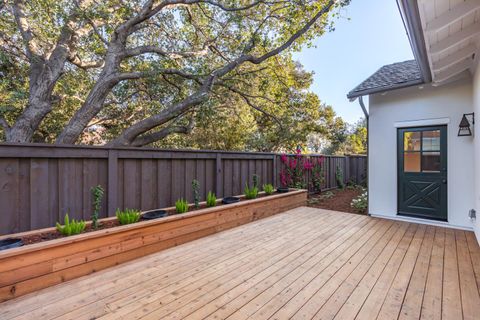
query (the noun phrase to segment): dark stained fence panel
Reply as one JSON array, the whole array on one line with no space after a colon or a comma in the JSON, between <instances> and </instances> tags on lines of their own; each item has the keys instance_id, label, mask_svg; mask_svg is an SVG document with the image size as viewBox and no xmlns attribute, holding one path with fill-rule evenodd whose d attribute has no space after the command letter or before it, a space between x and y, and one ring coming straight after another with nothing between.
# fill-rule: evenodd
<instances>
[{"instance_id":1,"label":"dark stained fence panel","mask_svg":"<svg viewBox=\"0 0 480 320\"><path fill-rule=\"evenodd\" d=\"M181 197L186 198L189 202L193 202L192 179L198 179L201 201L205 200L208 191L215 192L218 197L242 194L246 184L252 185L254 174L258 175L260 188L265 182L280 186L279 175L284 166L278 154L268 153L225 152L193 150L171 150L77 146L59 146L39 144L2 144L0 150L0 235L54 226L57 221L62 221L66 212L75 219L90 219L92 211L92 197L91 188L100 185L106 190L99 217L115 216L115 209L133 208L147 210L171 206ZM324 170L325 180L323 189L336 188L335 170L337 165L342 167L345 182L351 180L359 183L366 180L366 157L361 156L341 157L325 156L324 161ZM311 192L312 174L308 173L304 178Z\"/></svg>"}]
</instances>

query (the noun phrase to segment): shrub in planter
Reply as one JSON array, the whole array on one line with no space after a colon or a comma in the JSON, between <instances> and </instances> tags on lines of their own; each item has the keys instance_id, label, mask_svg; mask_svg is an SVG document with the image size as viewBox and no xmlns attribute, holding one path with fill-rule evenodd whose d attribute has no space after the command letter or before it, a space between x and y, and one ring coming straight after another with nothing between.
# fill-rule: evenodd
<instances>
[{"instance_id":1,"label":"shrub in planter","mask_svg":"<svg viewBox=\"0 0 480 320\"><path fill-rule=\"evenodd\" d=\"M102 199L104 195L104 190L101 185L97 185L97 186L91 188L91 190L93 198L93 212L91 216L92 222L92 228L96 229L98 227L98 223L99 211L100 213Z\"/></svg>"},{"instance_id":2,"label":"shrub in planter","mask_svg":"<svg viewBox=\"0 0 480 320\"><path fill-rule=\"evenodd\" d=\"M342 169L337 164L336 171L335 175L337 184L340 189L344 189L345 185L344 182L344 178Z\"/></svg>"},{"instance_id":3,"label":"shrub in planter","mask_svg":"<svg viewBox=\"0 0 480 320\"><path fill-rule=\"evenodd\" d=\"M64 226L60 225L60 223L56 222L56 229L62 234L68 236L78 234L84 231L85 227L86 226L85 221L81 220L77 221L78 220L72 219L71 222L67 213L64 218Z\"/></svg>"},{"instance_id":4,"label":"shrub in planter","mask_svg":"<svg viewBox=\"0 0 480 320\"><path fill-rule=\"evenodd\" d=\"M194 179L193 181L192 179L192 188L194 200L194 205L197 210L200 206L200 199L199 184L198 180Z\"/></svg>"},{"instance_id":5,"label":"shrub in planter","mask_svg":"<svg viewBox=\"0 0 480 320\"><path fill-rule=\"evenodd\" d=\"M351 207L362 213L363 213L367 210L368 204L368 193L365 189L364 192L360 195L354 199L353 199L351 203Z\"/></svg>"},{"instance_id":6,"label":"shrub in planter","mask_svg":"<svg viewBox=\"0 0 480 320\"><path fill-rule=\"evenodd\" d=\"M258 190L258 186L259 176L256 174L254 174L252 178L253 182L253 187L256 187Z\"/></svg>"},{"instance_id":7,"label":"shrub in planter","mask_svg":"<svg viewBox=\"0 0 480 320\"><path fill-rule=\"evenodd\" d=\"M268 195L269 195L273 194L274 190L274 188L272 184L264 184L262 187L263 191Z\"/></svg>"},{"instance_id":8,"label":"shrub in planter","mask_svg":"<svg viewBox=\"0 0 480 320\"><path fill-rule=\"evenodd\" d=\"M324 157L310 157L301 154L301 150L297 149L294 155L289 156L286 154L282 154L281 159L282 165L282 169L280 172L280 180L282 187L286 187L304 189L308 187L306 183L306 178L310 173L311 181L310 180L311 186L316 192L320 192L324 181L324 174L323 167Z\"/></svg>"},{"instance_id":9,"label":"shrub in planter","mask_svg":"<svg viewBox=\"0 0 480 320\"><path fill-rule=\"evenodd\" d=\"M122 211L118 209L116 211L116 216L118 221L121 225L125 225L134 223L139 221L141 215L139 210L128 209L128 208L123 211Z\"/></svg>"},{"instance_id":10,"label":"shrub in planter","mask_svg":"<svg viewBox=\"0 0 480 320\"><path fill-rule=\"evenodd\" d=\"M250 188L247 183L244 190L246 200L247 199L253 199L257 198L258 194L258 187L254 186Z\"/></svg>"},{"instance_id":11,"label":"shrub in planter","mask_svg":"<svg viewBox=\"0 0 480 320\"><path fill-rule=\"evenodd\" d=\"M206 203L207 207L212 207L216 206L217 199L215 194L213 192L209 191L207 195Z\"/></svg>"},{"instance_id":12,"label":"shrub in planter","mask_svg":"<svg viewBox=\"0 0 480 320\"><path fill-rule=\"evenodd\" d=\"M182 198L178 200L177 200L175 204L177 214L178 213L184 213L188 211L188 202Z\"/></svg>"}]
</instances>

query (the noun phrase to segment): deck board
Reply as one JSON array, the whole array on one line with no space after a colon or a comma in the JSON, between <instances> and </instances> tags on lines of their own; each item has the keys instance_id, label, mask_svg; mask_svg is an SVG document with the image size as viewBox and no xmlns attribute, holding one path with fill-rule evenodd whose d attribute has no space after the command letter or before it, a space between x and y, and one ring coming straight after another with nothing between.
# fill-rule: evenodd
<instances>
[{"instance_id":1,"label":"deck board","mask_svg":"<svg viewBox=\"0 0 480 320\"><path fill-rule=\"evenodd\" d=\"M480 249L472 232L386 220L364 216L303 207L216 234L142 258L0 304L0 319L248 319L474 319L478 317L480 302Z\"/></svg>"}]
</instances>

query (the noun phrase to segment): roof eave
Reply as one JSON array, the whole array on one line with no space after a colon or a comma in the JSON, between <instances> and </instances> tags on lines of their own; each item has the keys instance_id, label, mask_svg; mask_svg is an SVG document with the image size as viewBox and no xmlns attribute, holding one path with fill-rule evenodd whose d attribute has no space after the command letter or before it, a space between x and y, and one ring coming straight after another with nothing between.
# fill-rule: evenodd
<instances>
[{"instance_id":1,"label":"roof eave","mask_svg":"<svg viewBox=\"0 0 480 320\"><path fill-rule=\"evenodd\" d=\"M413 53L420 69L424 83L430 83L432 80L431 70L429 64L423 31L418 8L418 2L415 0L397 0L397 4L412 48Z\"/></svg>"},{"instance_id":2,"label":"roof eave","mask_svg":"<svg viewBox=\"0 0 480 320\"><path fill-rule=\"evenodd\" d=\"M415 80L397 84L394 85L381 87L370 89L359 91L352 91L347 94L347 98L350 100L353 100L361 96L365 96L373 94L381 93L386 92L393 90L409 87L424 84L425 82L421 79L417 79L419 80Z\"/></svg>"}]
</instances>

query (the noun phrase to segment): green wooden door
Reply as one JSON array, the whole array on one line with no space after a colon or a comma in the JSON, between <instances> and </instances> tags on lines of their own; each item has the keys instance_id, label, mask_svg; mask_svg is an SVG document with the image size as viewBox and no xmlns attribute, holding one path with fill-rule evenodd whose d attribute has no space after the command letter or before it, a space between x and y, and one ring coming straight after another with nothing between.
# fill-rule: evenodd
<instances>
[{"instance_id":1,"label":"green wooden door","mask_svg":"<svg viewBox=\"0 0 480 320\"><path fill-rule=\"evenodd\" d=\"M447 126L433 126L431 127L404 128L398 129L398 214L422 218L447 221Z\"/></svg>"}]
</instances>

